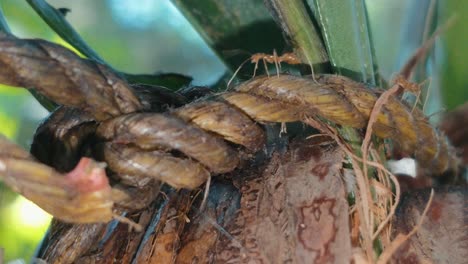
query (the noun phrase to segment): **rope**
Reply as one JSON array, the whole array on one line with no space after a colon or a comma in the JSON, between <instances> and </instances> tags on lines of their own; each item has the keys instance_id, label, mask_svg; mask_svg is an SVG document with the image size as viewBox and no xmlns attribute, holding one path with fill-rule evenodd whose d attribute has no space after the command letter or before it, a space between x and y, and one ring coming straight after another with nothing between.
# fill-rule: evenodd
<instances>
[{"instance_id":1,"label":"rope","mask_svg":"<svg viewBox=\"0 0 468 264\"><path fill-rule=\"evenodd\" d=\"M256 151L264 145L265 133L259 124L265 122L288 122L303 121L307 118L313 116L328 120L339 125L361 129L365 128L371 111L378 97L377 93L367 88L362 84L341 76L323 75L317 81L307 78L288 75L282 75L273 77L261 76L238 85L233 92L221 93L212 101L203 101L192 103L164 114L156 113L134 113L117 117L102 123L98 129L98 135L114 143L133 144L143 150L163 150L167 152L173 150L183 153L185 157L177 157L182 161L176 166L162 166L157 162L145 167L146 174L166 182L177 188L196 188L210 176L203 170L190 169L194 162L199 162L213 174L225 173L234 170L239 164L239 151L232 147L233 144L240 145L251 151ZM407 154L414 155L418 162L434 176L451 169L455 169L458 163L457 158L452 155L445 138L436 132L419 110L413 110L392 96L379 114L373 129L376 136L393 140L398 147ZM117 149L113 155L120 155L120 159L139 166L141 162L137 161L140 156L150 154L143 152L134 152L134 158L119 154ZM194 180L183 185L168 181L169 178L181 178L181 170L190 171L186 176ZM124 171L110 163L109 167L119 173ZM234 143L229 145L220 139Z\"/></svg>"}]
</instances>

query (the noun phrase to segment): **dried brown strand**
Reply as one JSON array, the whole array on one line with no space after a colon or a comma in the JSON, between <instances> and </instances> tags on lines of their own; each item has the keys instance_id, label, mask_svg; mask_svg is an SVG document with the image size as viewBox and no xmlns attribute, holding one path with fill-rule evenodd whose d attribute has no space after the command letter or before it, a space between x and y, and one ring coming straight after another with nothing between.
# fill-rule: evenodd
<instances>
[{"instance_id":1,"label":"dried brown strand","mask_svg":"<svg viewBox=\"0 0 468 264\"><path fill-rule=\"evenodd\" d=\"M34 40L20 39L10 36L0 35L0 42L0 79L1 83L10 85L36 89L50 99L60 104L80 108L90 113L98 120L103 120L120 115L137 111L142 109L142 105L128 84L107 67L86 59L82 59L69 50L59 45L42 40Z\"/></svg>"},{"instance_id":2,"label":"dried brown strand","mask_svg":"<svg viewBox=\"0 0 468 264\"><path fill-rule=\"evenodd\" d=\"M147 208L156 198L159 194L160 188L160 181L152 181L151 184L141 187L133 187L123 184L118 184L112 187L112 199L114 202L117 210L122 210L127 212L132 211L138 211ZM114 213L114 218L120 221L121 219L116 218Z\"/></svg>"},{"instance_id":3,"label":"dried brown strand","mask_svg":"<svg viewBox=\"0 0 468 264\"><path fill-rule=\"evenodd\" d=\"M237 91L263 96L271 99L275 99L290 104L303 106L303 109L307 109L334 122L345 125L357 128L362 128L365 124L365 119L360 112L356 109L354 105L347 101L346 98L336 92L332 86L319 84L310 79L303 78L290 75L282 75L272 78L263 76L251 80L242 84L237 87Z\"/></svg>"},{"instance_id":4,"label":"dried brown strand","mask_svg":"<svg viewBox=\"0 0 468 264\"><path fill-rule=\"evenodd\" d=\"M235 151L232 149L220 138L207 133L200 129L190 125L177 118L161 114L145 113L120 116L101 124L98 130L98 134L105 138L110 139L117 143L132 143L143 149L147 149L166 148L175 149L200 162L210 169L213 173L222 173L232 171L238 164L239 158Z\"/></svg>"},{"instance_id":5,"label":"dried brown strand","mask_svg":"<svg viewBox=\"0 0 468 264\"><path fill-rule=\"evenodd\" d=\"M298 114L297 119L302 120L309 115L316 115L341 125L357 128L364 128L378 96L370 90L365 90L365 86L342 76L331 76L319 77L320 84L311 79L286 75L281 75L277 77L258 77L242 84L237 87L238 91L244 94L242 98L247 98L251 94L256 97L261 96L266 100L294 105L292 114ZM393 139L398 147L406 154L415 154L422 164L432 164L429 169L434 174L439 174L449 169L455 169L458 164L457 158L451 154L445 138L438 135L418 109L412 110L391 95L382 107L382 111L378 114L376 122L372 126L377 136ZM230 94L224 98L248 114L243 108L243 103L230 99L239 96ZM244 104L249 107L255 99L249 98L249 104ZM424 139L428 144L422 144Z\"/></svg>"},{"instance_id":6,"label":"dried brown strand","mask_svg":"<svg viewBox=\"0 0 468 264\"><path fill-rule=\"evenodd\" d=\"M104 158L108 164L109 168L120 175L124 183L141 187L147 185L150 179L154 179L162 181L176 188L185 188L192 189L197 187L207 180L210 174L200 163L192 160L174 157L168 153L160 151L144 151L135 147L131 147L119 144L106 143L104 147Z\"/></svg>"},{"instance_id":7,"label":"dried brown strand","mask_svg":"<svg viewBox=\"0 0 468 264\"><path fill-rule=\"evenodd\" d=\"M111 190L102 167L93 161L89 161L80 163L75 170L64 176L49 167L31 160L27 160L4 157L0 157L0 179L8 186L36 204L43 209L63 221L77 223L84 223L107 222L112 219L112 212L113 202L111 196Z\"/></svg>"},{"instance_id":8,"label":"dried brown strand","mask_svg":"<svg viewBox=\"0 0 468 264\"><path fill-rule=\"evenodd\" d=\"M253 119L260 122L293 122L301 120L301 113L304 111L295 105L275 101L265 97L243 93L225 93L220 96L229 103L245 113Z\"/></svg>"},{"instance_id":9,"label":"dried brown strand","mask_svg":"<svg viewBox=\"0 0 468 264\"><path fill-rule=\"evenodd\" d=\"M215 154L213 146L219 144L210 145L205 141L220 142L216 135L206 134L189 123L222 136L233 142L252 148L253 140L263 142L263 134L250 119L265 122L280 122L303 121L309 117L317 115L324 119L334 121L341 125L351 125L349 120L344 121L348 114L355 118L351 126L363 129L379 96L360 84L341 76L335 80L331 76L318 79L331 84L318 84L310 79L284 75L277 77L259 77L240 85L236 91L219 95L232 107L220 102L198 102L171 112L187 122L161 114L136 114L120 117L104 123L99 129L101 136L122 143L133 143L144 149L165 148L176 149L199 161L215 173L231 171L238 163L231 158L237 156L230 151L225 152L224 156ZM421 164L428 165L434 174L438 174L458 164L453 156L448 153L449 149L444 138L439 138L422 113L417 110L413 111L396 99L393 95L389 95L372 126L372 130L377 136L393 139L395 143L404 153L415 154ZM225 162L230 165L214 171L214 166L206 163L216 158L218 164ZM182 149L198 143L197 149ZM197 177L192 180L201 184L202 179ZM246 128L253 128L253 134L248 134ZM257 144L254 149L260 148L261 144ZM333 110L323 110L328 107ZM208 146L201 147L204 143ZM360 120L364 120L364 126ZM242 114L247 114L250 118Z\"/></svg>"},{"instance_id":10,"label":"dried brown strand","mask_svg":"<svg viewBox=\"0 0 468 264\"><path fill-rule=\"evenodd\" d=\"M226 140L244 146L253 151L259 150L265 143L265 134L261 127L256 124L253 120L240 111L237 110L225 103L219 102L196 102L177 109L173 113L185 121L193 123L204 130L216 133L220 135Z\"/></svg>"}]
</instances>

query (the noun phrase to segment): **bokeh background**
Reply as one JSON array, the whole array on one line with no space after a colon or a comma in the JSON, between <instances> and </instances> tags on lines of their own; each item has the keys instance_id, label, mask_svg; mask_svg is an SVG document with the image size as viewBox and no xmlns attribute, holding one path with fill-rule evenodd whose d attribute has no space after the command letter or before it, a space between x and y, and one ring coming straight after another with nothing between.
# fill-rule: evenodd
<instances>
[{"instance_id":1,"label":"bokeh background","mask_svg":"<svg viewBox=\"0 0 468 264\"><path fill-rule=\"evenodd\" d=\"M169 0L73 0L48 0L52 6L69 8L71 12L66 15L67 19L95 51L115 68L130 73L174 72L188 75L194 77L194 84L207 85L215 83L224 73L226 69L224 65ZM435 5L437 21L442 23L454 14L458 17L456 23L444 33L428 63L430 77L424 88L429 94L428 107L425 108L426 113L433 116L434 124L441 117L439 113L455 107L468 99L468 48L468 2L461 0L436 1L432 0L367 0L366 3L381 76L388 80L397 72L411 54L421 44L421 34L417 34L426 23L425 13L420 12L422 5ZM32 203L13 193L0 183L0 246L4 251L6 261L28 261L32 255L47 228L50 217ZM0 85L0 132L28 150L34 130L42 119L48 114L26 90ZM28 5L26 1L14 0L0 0L0 4L6 19L15 35L26 38L41 38L70 47L53 32Z\"/></svg>"}]
</instances>

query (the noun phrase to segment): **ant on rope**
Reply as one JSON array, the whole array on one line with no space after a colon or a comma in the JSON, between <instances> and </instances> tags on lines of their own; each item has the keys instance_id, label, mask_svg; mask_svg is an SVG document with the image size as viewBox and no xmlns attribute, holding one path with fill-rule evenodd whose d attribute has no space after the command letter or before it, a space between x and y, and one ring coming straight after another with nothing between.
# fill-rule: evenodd
<instances>
[{"instance_id":1,"label":"ant on rope","mask_svg":"<svg viewBox=\"0 0 468 264\"><path fill-rule=\"evenodd\" d=\"M302 62L295 54L291 52L285 53L279 57L275 49L272 54L260 53L256 53L252 55L241 64L235 72L227 84L228 88L237 74L243 66L246 63L250 60L251 63L255 64L254 70L253 77L255 77L259 62L262 61L264 65L266 74L269 76L268 68L267 63L274 64L276 68L278 77L281 69L281 63L286 63L292 65L302 64Z\"/></svg>"},{"instance_id":2,"label":"ant on rope","mask_svg":"<svg viewBox=\"0 0 468 264\"><path fill-rule=\"evenodd\" d=\"M279 71L281 68L281 63L284 62L292 65L299 64L303 63L299 60L295 54L291 52L285 53L283 55L279 56L277 54L275 50L274 50L272 56L271 54L259 53L253 54L250 59L251 63L255 63L254 73L254 77L255 76L259 61L262 60L264 64L265 70L268 76L267 62L275 65L277 69L277 75L279 75Z\"/></svg>"},{"instance_id":3,"label":"ant on rope","mask_svg":"<svg viewBox=\"0 0 468 264\"><path fill-rule=\"evenodd\" d=\"M276 51L277 50L273 50L273 54L260 53L256 53L252 55L240 65L231 78L226 86L229 88L230 84L244 64L250 60L250 62L255 64L254 70L253 77L255 77L259 62L263 61L264 66L266 74L270 77L269 73L267 63L275 64L276 69L278 77L281 69L281 63L286 63L292 65L302 64L302 62L295 54L291 52L285 53L280 56L279 57ZM286 125L283 121L281 124L280 136L287 133Z\"/></svg>"}]
</instances>

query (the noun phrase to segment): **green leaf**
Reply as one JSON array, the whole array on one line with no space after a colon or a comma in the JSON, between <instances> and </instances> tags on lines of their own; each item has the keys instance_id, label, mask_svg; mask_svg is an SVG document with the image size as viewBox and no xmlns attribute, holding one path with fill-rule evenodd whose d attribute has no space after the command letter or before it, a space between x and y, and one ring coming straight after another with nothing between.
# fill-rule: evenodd
<instances>
[{"instance_id":1,"label":"green leaf","mask_svg":"<svg viewBox=\"0 0 468 264\"><path fill-rule=\"evenodd\" d=\"M440 21L446 21L456 13L456 20L453 26L447 29L441 37L444 56L442 59L442 83L441 88L442 98L445 106L450 110L468 101L468 76L467 72L468 66L468 32L467 28L468 22L468 5L465 1L447 0L440 5L441 10Z\"/></svg>"},{"instance_id":2,"label":"green leaf","mask_svg":"<svg viewBox=\"0 0 468 264\"><path fill-rule=\"evenodd\" d=\"M56 103L50 100L46 97L35 90L33 89L28 89L28 90L34 97L44 108L50 112L51 112L56 109L59 105Z\"/></svg>"},{"instance_id":3,"label":"green leaf","mask_svg":"<svg viewBox=\"0 0 468 264\"><path fill-rule=\"evenodd\" d=\"M206 0L202 1L194 0L171 0L185 16L211 48L216 52L219 57L232 72L236 70L242 63L253 54L258 52L271 53L275 50L281 53L285 50L286 44L282 37L282 32L273 20L271 16L261 0ZM246 65L243 69L244 74L251 76L253 69L252 65Z\"/></svg>"},{"instance_id":4,"label":"green leaf","mask_svg":"<svg viewBox=\"0 0 468 264\"><path fill-rule=\"evenodd\" d=\"M334 72L338 74L347 76L357 81L366 82L374 85L381 86L377 77L377 64L367 17L367 11L363 0L350 0L346 1L340 0L306 0L312 10L322 32L332 67Z\"/></svg>"},{"instance_id":5,"label":"green leaf","mask_svg":"<svg viewBox=\"0 0 468 264\"><path fill-rule=\"evenodd\" d=\"M106 65L128 80L132 84L140 84L159 85L164 86L172 90L176 90L190 83L191 78L176 74L150 75L152 74L129 74L117 71L108 64L88 45L68 22L62 13L52 6L43 0L26 0L31 6L52 29L61 37L80 52L87 57L98 62Z\"/></svg>"},{"instance_id":6,"label":"green leaf","mask_svg":"<svg viewBox=\"0 0 468 264\"><path fill-rule=\"evenodd\" d=\"M9 34L11 33L11 31L7 23L3 14L3 11L0 5L0 32L3 32Z\"/></svg>"},{"instance_id":7,"label":"green leaf","mask_svg":"<svg viewBox=\"0 0 468 264\"><path fill-rule=\"evenodd\" d=\"M266 2L278 23L289 38L290 37L295 49L296 54L300 57L302 61L312 65L315 64L324 64L328 62L328 58L327 53L318 34L302 1L298 0L285 1L279 0L270 0Z\"/></svg>"},{"instance_id":8,"label":"green leaf","mask_svg":"<svg viewBox=\"0 0 468 264\"><path fill-rule=\"evenodd\" d=\"M103 64L107 64L81 37L73 28L67 21L62 13L53 7L43 0L26 0L30 5L49 26L61 37L80 52L87 57L99 62Z\"/></svg>"}]
</instances>

